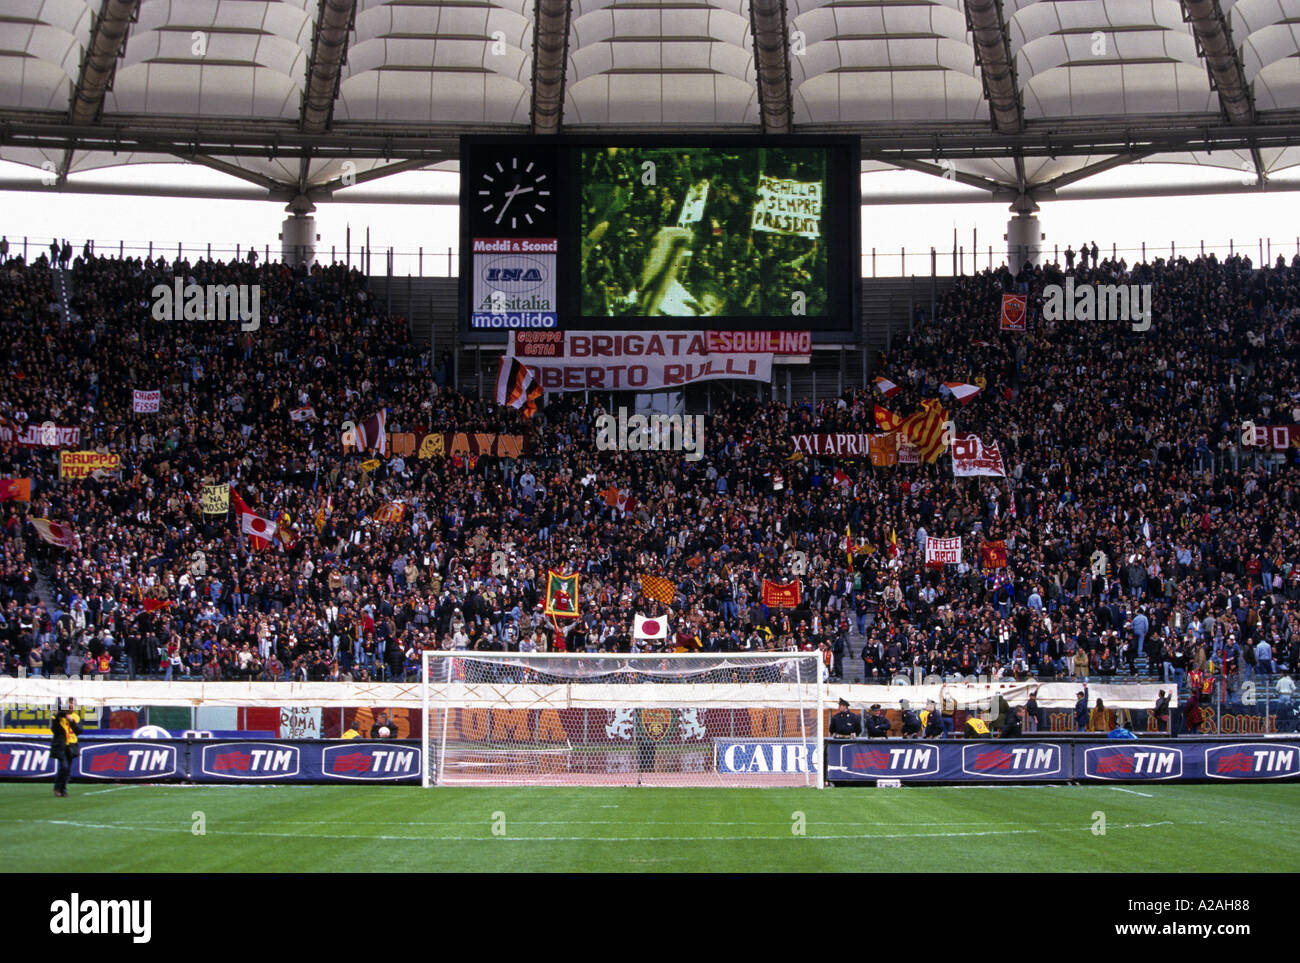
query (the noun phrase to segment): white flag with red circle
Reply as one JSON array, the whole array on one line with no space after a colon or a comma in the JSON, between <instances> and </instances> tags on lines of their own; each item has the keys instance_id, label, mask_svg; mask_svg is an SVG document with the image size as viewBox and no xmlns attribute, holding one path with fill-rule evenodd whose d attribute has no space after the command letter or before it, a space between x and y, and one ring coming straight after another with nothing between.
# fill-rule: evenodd
<instances>
[{"instance_id":1,"label":"white flag with red circle","mask_svg":"<svg viewBox=\"0 0 1300 963\"><path fill-rule=\"evenodd\" d=\"M635 615L634 638L639 639L667 639L668 629L667 619L662 617L646 617L639 615Z\"/></svg>"},{"instance_id":2,"label":"white flag with red circle","mask_svg":"<svg viewBox=\"0 0 1300 963\"><path fill-rule=\"evenodd\" d=\"M241 531L255 538L268 541L274 537L277 527L275 522L251 512L247 512L240 515Z\"/></svg>"}]
</instances>

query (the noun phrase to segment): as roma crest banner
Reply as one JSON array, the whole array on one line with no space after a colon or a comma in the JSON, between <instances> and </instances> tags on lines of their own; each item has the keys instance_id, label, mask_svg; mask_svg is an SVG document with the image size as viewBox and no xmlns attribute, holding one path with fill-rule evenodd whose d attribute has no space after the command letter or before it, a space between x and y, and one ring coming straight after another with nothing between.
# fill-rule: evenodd
<instances>
[{"instance_id":1,"label":"as roma crest banner","mask_svg":"<svg viewBox=\"0 0 1300 963\"><path fill-rule=\"evenodd\" d=\"M647 707L638 710L638 717L639 727L644 736L653 742L658 742L664 739L671 731L674 723L674 713L671 708L661 707Z\"/></svg>"},{"instance_id":2,"label":"as roma crest banner","mask_svg":"<svg viewBox=\"0 0 1300 963\"><path fill-rule=\"evenodd\" d=\"M577 573L566 575L547 570L547 587L544 610L545 615L555 617L575 618L579 615L578 602L579 577Z\"/></svg>"},{"instance_id":3,"label":"as roma crest banner","mask_svg":"<svg viewBox=\"0 0 1300 963\"><path fill-rule=\"evenodd\" d=\"M1027 300L1025 295L1013 294L1003 294L1001 310L1000 329L1006 331L1018 331L1022 332L1027 330Z\"/></svg>"},{"instance_id":4,"label":"as roma crest banner","mask_svg":"<svg viewBox=\"0 0 1300 963\"><path fill-rule=\"evenodd\" d=\"M764 604L770 607L794 609L799 607L801 598L800 589L800 584L797 580L787 583L778 583L764 578L762 586L762 599Z\"/></svg>"}]
</instances>

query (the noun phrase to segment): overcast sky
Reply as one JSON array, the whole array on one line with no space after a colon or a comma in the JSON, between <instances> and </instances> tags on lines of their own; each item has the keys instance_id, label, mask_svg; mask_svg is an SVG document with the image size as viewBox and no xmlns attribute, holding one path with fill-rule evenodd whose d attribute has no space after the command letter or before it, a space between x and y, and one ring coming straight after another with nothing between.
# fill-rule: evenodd
<instances>
[{"instance_id":1,"label":"overcast sky","mask_svg":"<svg viewBox=\"0 0 1300 963\"><path fill-rule=\"evenodd\" d=\"M52 233L70 239L79 250L86 238L93 238L99 252L116 254L119 248L144 256L152 238L155 253L174 258L178 241L188 256L206 253L208 243L225 256L254 242L262 252L269 243L275 258L284 210L281 203L58 193L52 189L35 192L0 191L0 230L18 250L25 235L37 248L47 246ZM1046 251L1090 240L1107 249L1116 243L1132 264L1145 240L1149 258L1167 254L1172 240L1180 253L1199 254L1200 246L1226 253L1230 239L1258 260L1259 239L1273 239L1272 257L1296 255L1300 220L1300 193L1279 192L1255 195L1230 195L1044 203L1039 213ZM954 229L968 256L974 238L981 269L988 265L990 243L997 264L1009 214L1005 203L948 204L863 206L863 253L877 249L877 274L898 275L901 249L907 250L906 274L929 274L929 247L939 249L939 273L950 273ZM423 274L448 274L447 250L458 246L456 209L445 205L386 205L326 202L317 207L318 257L328 262L332 246L341 260L350 226L354 259L370 228L376 274L384 269L378 252L392 246L398 253L396 274L419 273L418 248L424 248ZM133 166L74 176L74 181L247 187L246 183L206 168L179 164ZM1237 183L1241 173L1182 165L1132 165L1080 182L1079 187L1196 183ZM972 190L920 173L899 171L864 175L864 190L884 194L947 190L969 195ZM413 193L456 190L456 174L412 171L369 183L352 190ZM39 179L33 169L0 161L0 177ZM863 272L871 274L869 258Z\"/></svg>"}]
</instances>

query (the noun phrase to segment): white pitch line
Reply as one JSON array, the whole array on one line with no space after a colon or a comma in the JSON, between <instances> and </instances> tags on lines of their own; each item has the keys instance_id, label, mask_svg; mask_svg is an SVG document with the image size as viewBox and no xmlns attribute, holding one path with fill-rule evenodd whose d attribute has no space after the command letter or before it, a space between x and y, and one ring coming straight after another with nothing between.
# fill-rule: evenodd
<instances>
[{"instance_id":1,"label":"white pitch line","mask_svg":"<svg viewBox=\"0 0 1300 963\"><path fill-rule=\"evenodd\" d=\"M112 792L124 789L138 788L137 786L131 785L124 785L120 786L116 786L104 789L80 793L77 793L78 796L89 796Z\"/></svg>"},{"instance_id":2,"label":"white pitch line","mask_svg":"<svg viewBox=\"0 0 1300 963\"><path fill-rule=\"evenodd\" d=\"M1154 798L1153 795L1119 787L1113 786L1107 788L1114 790L1148 798Z\"/></svg>"},{"instance_id":3,"label":"white pitch line","mask_svg":"<svg viewBox=\"0 0 1300 963\"><path fill-rule=\"evenodd\" d=\"M663 821L621 820L531 820L517 819L513 823L529 827L548 826L594 826L598 825L643 827L650 826L681 826L682 820ZM821 823L837 829L849 829L857 827L890 827L897 829L920 827L952 827L997 825L999 821L989 820L966 822L954 822L948 821L901 823L897 821L863 822L846 822L826 820ZM366 824L374 826L441 826L464 827L469 820L424 821L414 820L368 820ZM311 820L275 819L276 824L284 826L331 826L339 824L337 820ZM707 825L711 827L773 827L770 821L710 821ZM264 824L266 819L222 818L223 824ZM152 822L120 822L113 824L123 829L134 828L147 828L157 824ZM1008 823L1008 827L1016 827L1015 823Z\"/></svg>"},{"instance_id":4,"label":"white pitch line","mask_svg":"<svg viewBox=\"0 0 1300 963\"><path fill-rule=\"evenodd\" d=\"M311 834L310 838L317 839L422 842L493 842L497 841L530 843L551 842L669 843L798 840L844 841L857 840L943 838L1038 834L1057 832L1092 832L1090 825L1065 827L947 833L920 833L817 835L797 836L793 834L733 836L594 837L590 836L539 837L519 836L414 836L367 834ZM67 820L8 820L12 822L68 826L79 828L139 832L188 833L189 829L90 823ZM302 839L304 834L242 831L214 829L212 835ZM1176 825L1171 820L1152 823L1109 826L1107 830L1142 829Z\"/></svg>"}]
</instances>

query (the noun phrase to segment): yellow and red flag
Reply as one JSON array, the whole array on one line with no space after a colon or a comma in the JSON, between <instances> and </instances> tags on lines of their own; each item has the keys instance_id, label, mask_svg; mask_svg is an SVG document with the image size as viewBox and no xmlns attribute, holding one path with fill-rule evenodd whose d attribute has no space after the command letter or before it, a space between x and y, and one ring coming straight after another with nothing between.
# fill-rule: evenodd
<instances>
[{"instance_id":1,"label":"yellow and red flag","mask_svg":"<svg viewBox=\"0 0 1300 963\"><path fill-rule=\"evenodd\" d=\"M947 441L945 427L949 420L948 413L937 399L927 399L922 401L922 408L903 421L899 426L899 430L920 450L921 456L926 463L934 463L947 448Z\"/></svg>"},{"instance_id":2,"label":"yellow and red flag","mask_svg":"<svg viewBox=\"0 0 1300 963\"><path fill-rule=\"evenodd\" d=\"M800 584L797 579L787 583L778 583L764 578L762 584L762 599L764 604L770 607L793 609L799 606L801 597Z\"/></svg>"},{"instance_id":3,"label":"yellow and red flag","mask_svg":"<svg viewBox=\"0 0 1300 963\"><path fill-rule=\"evenodd\" d=\"M640 587L642 595L660 602L666 605L671 605L675 597L677 587L669 579L661 576L643 575L640 578Z\"/></svg>"},{"instance_id":4,"label":"yellow and red flag","mask_svg":"<svg viewBox=\"0 0 1300 963\"><path fill-rule=\"evenodd\" d=\"M903 422L901 417L878 405L874 406L874 418L877 425L881 431L887 432L891 432L899 429Z\"/></svg>"}]
</instances>

